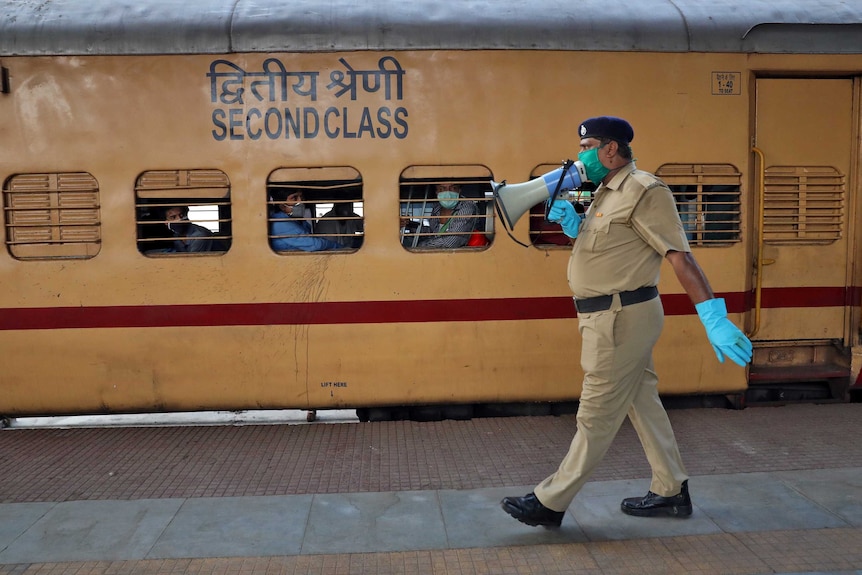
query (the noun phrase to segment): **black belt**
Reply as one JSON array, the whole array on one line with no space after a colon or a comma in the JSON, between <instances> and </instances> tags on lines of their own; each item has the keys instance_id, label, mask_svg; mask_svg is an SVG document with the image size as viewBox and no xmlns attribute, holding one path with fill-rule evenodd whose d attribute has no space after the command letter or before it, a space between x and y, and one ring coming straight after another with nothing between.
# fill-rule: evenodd
<instances>
[{"instance_id":1,"label":"black belt","mask_svg":"<svg viewBox=\"0 0 862 575\"><path fill-rule=\"evenodd\" d=\"M608 310L611 306L613 299L613 295L604 295L594 297L574 300L578 313L590 313ZM647 286L631 291L618 292L622 306L626 306L650 300L654 298L659 294L656 286Z\"/></svg>"}]
</instances>

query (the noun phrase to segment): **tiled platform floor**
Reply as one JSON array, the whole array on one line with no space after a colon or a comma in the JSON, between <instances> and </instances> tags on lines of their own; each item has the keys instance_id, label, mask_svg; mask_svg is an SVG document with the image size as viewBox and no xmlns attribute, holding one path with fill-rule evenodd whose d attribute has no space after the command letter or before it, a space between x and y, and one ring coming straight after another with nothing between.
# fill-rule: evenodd
<instances>
[{"instance_id":1,"label":"tiled platform floor","mask_svg":"<svg viewBox=\"0 0 862 575\"><path fill-rule=\"evenodd\" d=\"M574 417L512 418L458 422L178 428L7 430L0 432L0 575L58 573L118 574L123 573L489 573L862 573L862 449L855 430L862 419L862 404L752 408L739 412L701 409L670 412L690 474L696 514L688 520L630 518L617 511L620 498L646 491L648 470L631 428L624 428L600 470L574 501L560 530L529 528L509 518L497 505L503 495L524 493L555 467L573 433Z\"/></svg>"}]
</instances>

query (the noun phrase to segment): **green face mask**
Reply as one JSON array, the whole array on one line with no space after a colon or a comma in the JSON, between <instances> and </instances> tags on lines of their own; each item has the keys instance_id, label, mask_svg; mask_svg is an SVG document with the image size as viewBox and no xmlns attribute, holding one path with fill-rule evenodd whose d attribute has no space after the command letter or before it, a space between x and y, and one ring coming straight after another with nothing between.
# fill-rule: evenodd
<instances>
[{"instance_id":1,"label":"green face mask","mask_svg":"<svg viewBox=\"0 0 862 575\"><path fill-rule=\"evenodd\" d=\"M457 205L459 196L458 192L448 191L437 193L437 197L442 208L453 209Z\"/></svg>"},{"instance_id":2,"label":"green face mask","mask_svg":"<svg viewBox=\"0 0 862 575\"><path fill-rule=\"evenodd\" d=\"M599 184L605 176L609 173L609 169L602 165L598 157L598 152L599 148L594 148L578 154L578 159L583 163L587 176L592 183Z\"/></svg>"}]
</instances>

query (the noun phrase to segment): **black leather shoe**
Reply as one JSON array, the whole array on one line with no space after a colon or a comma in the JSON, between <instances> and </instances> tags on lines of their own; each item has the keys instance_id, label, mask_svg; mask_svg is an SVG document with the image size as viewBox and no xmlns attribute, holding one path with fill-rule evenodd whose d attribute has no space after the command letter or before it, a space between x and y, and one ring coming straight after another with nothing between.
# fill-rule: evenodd
<instances>
[{"instance_id":1,"label":"black leather shoe","mask_svg":"<svg viewBox=\"0 0 862 575\"><path fill-rule=\"evenodd\" d=\"M621 510L628 515L643 517L675 517L684 518L692 515L692 505L688 489L687 481L683 481L680 494L668 497L660 496L650 491L643 497L628 498L623 500L621 504Z\"/></svg>"},{"instance_id":2,"label":"black leather shoe","mask_svg":"<svg viewBox=\"0 0 862 575\"><path fill-rule=\"evenodd\" d=\"M521 522L531 526L560 527L564 516L565 512L554 511L544 506L536 497L533 492L523 497L505 497L501 502L502 509Z\"/></svg>"}]
</instances>

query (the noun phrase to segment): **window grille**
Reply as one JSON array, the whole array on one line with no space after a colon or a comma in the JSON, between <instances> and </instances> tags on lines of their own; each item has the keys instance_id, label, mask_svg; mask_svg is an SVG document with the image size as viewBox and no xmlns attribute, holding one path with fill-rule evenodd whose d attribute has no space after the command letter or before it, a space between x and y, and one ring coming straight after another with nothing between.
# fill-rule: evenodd
<instances>
[{"instance_id":1,"label":"window grille","mask_svg":"<svg viewBox=\"0 0 862 575\"><path fill-rule=\"evenodd\" d=\"M656 171L656 175L664 181L672 191L689 242L691 246L712 247L727 246L741 241L740 222L741 174L735 166L728 164L664 164Z\"/></svg>"},{"instance_id":2,"label":"window grille","mask_svg":"<svg viewBox=\"0 0 862 575\"><path fill-rule=\"evenodd\" d=\"M137 244L140 252L150 257L197 254L222 253L230 249L232 224L229 178L222 171L212 169L147 170L139 176L135 184L137 223ZM178 214L182 214L185 219L178 221L169 221Z\"/></svg>"},{"instance_id":3,"label":"window grille","mask_svg":"<svg viewBox=\"0 0 862 575\"><path fill-rule=\"evenodd\" d=\"M279 168L270 174L267 181L268 233L270 248L279 253L331 252L335 253L354 252L360 248L364 240L364 210L363 183L360 173L352 167ZM297 193L301 198L295 209Z\"/></svg>"},{"instance_id":4,"label":"window grille","mask_svg":"<svg viewBox=\"0 0 862 575\"><path fill-rule=\"evenodd\" d=\"M22 174L11 177L4 188L4 204L6 224L6 242L9 253L17 259L93 258L99 251L101 244L99 184L91 174L81 172L66 173Z\"/></svg>"},{"instance_id":5,"label":"window grille","mask_svg":"<svg viewBox=\"0 0 862 575\"><path fill-rule=\"evenodd\" d=\"M763 230L764 242L771 244L827 244L842 238L846 193L845 176L833 167L819 166L774 166L766 169L764 183L764 213Z\"/></svg>"},{"instance_id":6,"label":"window grille","mask_svg":"<svg viewBox=\"0 0 862 575\"><path fill-rule=\"evenodd\" d=\"M487 167L479 165L440 165L436 166L410 166L401 173L400 180L399 237L403 247L411 251L423 252L445 250L475 251L484 249L493 242L494 235L495 213L491 186L492 174ZM448 191L457 190L459 194L458 203L450 215L445 212L437 196L438 186L443 186Z\"/></svg>"}]
</instances>

